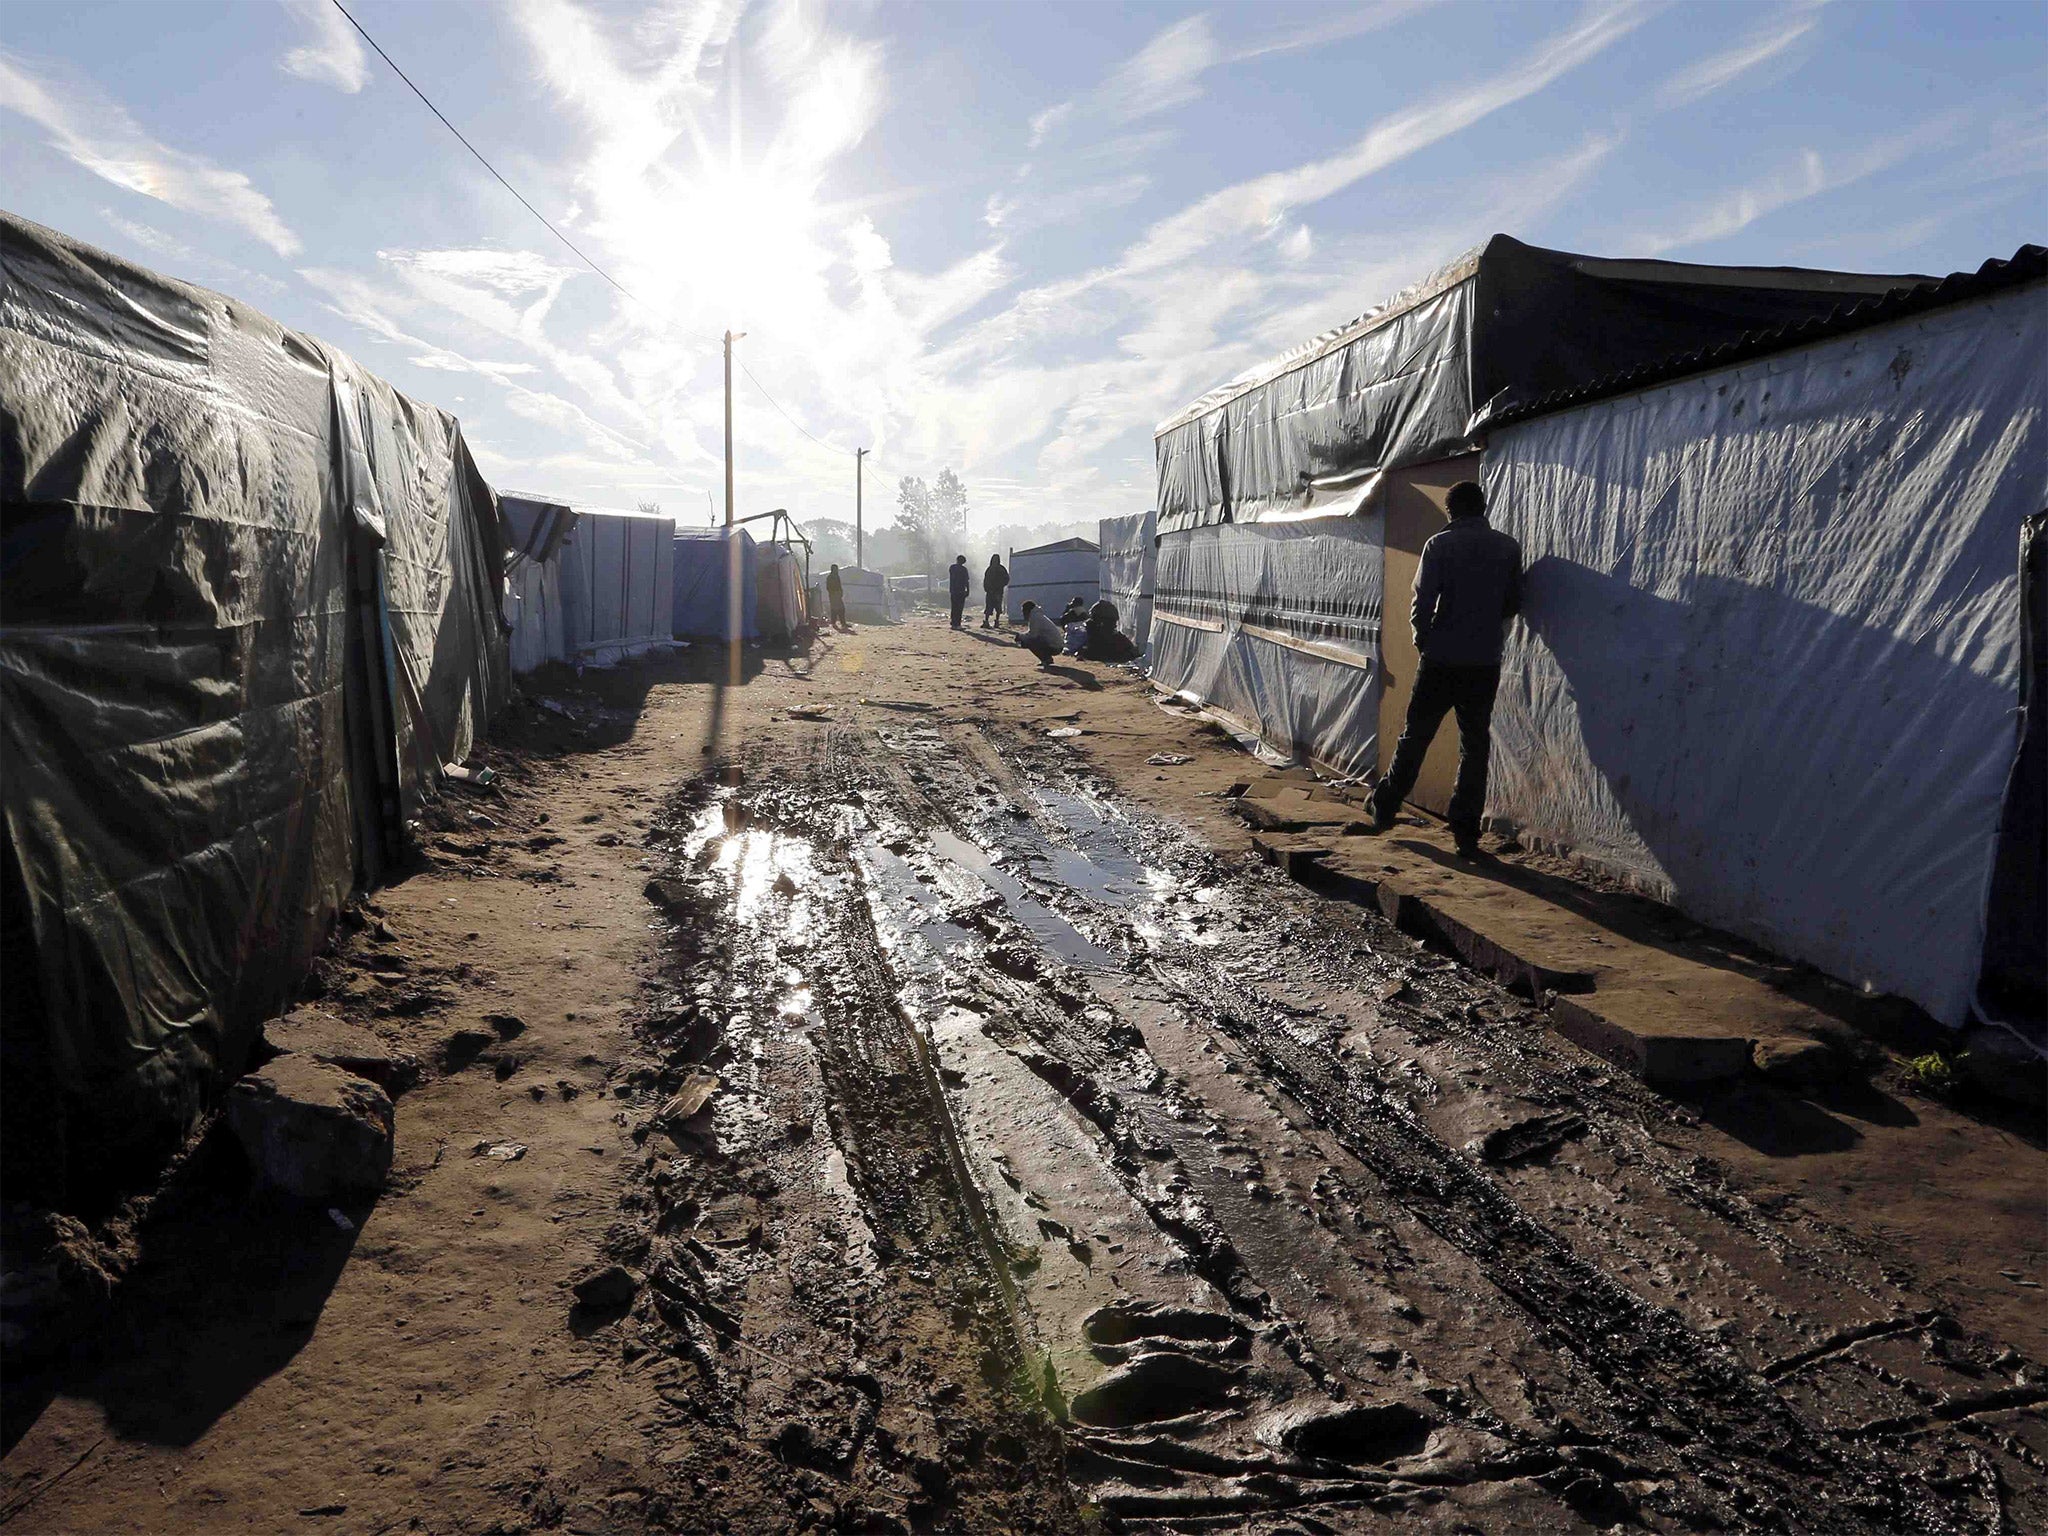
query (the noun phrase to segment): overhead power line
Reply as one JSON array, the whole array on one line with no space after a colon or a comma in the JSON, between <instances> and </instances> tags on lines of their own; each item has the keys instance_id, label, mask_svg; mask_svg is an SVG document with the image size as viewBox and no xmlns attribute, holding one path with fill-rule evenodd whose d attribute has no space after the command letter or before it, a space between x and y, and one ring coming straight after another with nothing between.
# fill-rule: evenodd
<instances>
[{"instance_id":1,"label":"overhead power line","mask_svg":"<svg viewBox=\"0 0 2048 1536\"><path fill-rule=\"evenodd\" d=\"M584 252L513 185L433 102L339 0L331 0L337 10L434 115L463 145L481 165L574 255L624 297L646 308L642 301Z\"/></svg>"},{"instance_id":2,"label":"overhead power line","mask_svg":"<svg viewBox=\"0 0 2048 1536\"><path fill-rule=\"evenodd\" d=\"M330 0L336 10L491 176L566 248L622 296L653 314L652 308L616 279L578 246L505 177L396 62L340 0ZM760 382L742 361L739 366L756 389L792 427L815 444L835 453L851 452L828 443L801 425Z\"/></svg>"}]
</instances>

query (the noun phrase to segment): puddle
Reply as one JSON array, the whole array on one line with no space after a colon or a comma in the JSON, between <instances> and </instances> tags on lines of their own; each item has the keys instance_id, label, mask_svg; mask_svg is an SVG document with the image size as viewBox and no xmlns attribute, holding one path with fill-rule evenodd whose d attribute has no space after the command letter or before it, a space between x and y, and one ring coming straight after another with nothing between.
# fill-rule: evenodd
<instances>
[{"instance_id":1,"label":"puddle","mask_svg":"<svg viewBox=\"0 0 2048 1536\"><path fill-rule=\"evenodd\" d=\"M1070 964L1087 969L1106 970L1120 968L1120 960L1033 896L1018 878L1003 870L983 849L943 828L933 827L927 835L936 853L972 874L980 883L1004 897L1011 915L1044 946Z\"/></svg>"}]
</instances>

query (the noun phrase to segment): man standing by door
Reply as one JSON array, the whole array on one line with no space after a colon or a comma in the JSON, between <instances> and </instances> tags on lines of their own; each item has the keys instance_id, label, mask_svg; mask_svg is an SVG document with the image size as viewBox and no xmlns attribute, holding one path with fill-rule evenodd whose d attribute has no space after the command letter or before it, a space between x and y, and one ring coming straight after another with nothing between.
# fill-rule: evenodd
<instances>
[{"instance_id":1,"label":"man standing by door","mask_svg":"<svg viewBox=\"0 0 2048 1536\"><path fill-rule=\"evenodd\" d=\"M1425 756L1445 713L1456 712L1460 739L1460 761L1447 819L1460 855L1476 856L1488 776L1491 716L1499 681L1506 622L1519 611L1522 585L1521 549L1515 538L1488 525L1483 488L1468 480L1452 487L1446 499L1451 524L1425 543L1414 589L1411 620L1420 660L1403 729L1390 766L1374 793L1371 805L1373 829L1385 831L1418 778Z\"/></svg>"},{"instance_id":2,"label":"man standing by door","mask_svg":"<svg viewBox=\"0 0 2048 1536\"><path fill-rule=\"evenodd\" d=\"M961 630L965 605L972 586L972 577L967 565L967 557L961 553L949 569L949 591L952 629Z\"/></svg>"}]
</instances>

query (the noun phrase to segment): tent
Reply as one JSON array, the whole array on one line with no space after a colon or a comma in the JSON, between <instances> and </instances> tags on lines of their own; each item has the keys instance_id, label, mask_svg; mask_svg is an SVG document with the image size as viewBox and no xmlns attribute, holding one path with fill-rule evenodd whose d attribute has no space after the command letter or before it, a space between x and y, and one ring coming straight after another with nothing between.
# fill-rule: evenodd
<instances>
[{"instance_id":1,"label":"tent","mask_svg":"<svg viewBox=\"0 0 2048 1536\"><path fill-rule=\"evenodd\" d=\"M1006 595L1007 618L1013 623L1022 623L1021 605L1026 599L1053 609L1055 618L1071 597L1079 596L1091 605L1098 595L1099 571L1099 550L1094 542L1076 537L1022 550L1011 550L1009 564L1011 578Z\"/></svg>"},{"instance_id":2,"label":"tent","mask_svg":"<svg viewBox=\"0 0 2048 1536\"><path fill-rule=\"evenodd\" d=\"M581 666L609 666L644 655L672 641L674 553L672 521L659 515L571 508L562 503L528 493L507 493L498 500L509 540L516 552L541 544L552 548L539 564L553 563L553 573L530 573L516 555L512 584L520 605L507 615L519 655Z\"/></svg>"},{"instance_id":3,"label":"tent","mask_svg":"<svg viewBox=\"0 0 2048 1536\"><path fill-rule=\"evenodd\" d=\"M2023 519L2042 510L2043 254L2037 247L1947 280L1598 260L1496 240L1407 295L1206 397L1161 427L1153 681L1236 717L1283 751L1350 775L1384 768L1416 667L1405 618L1420 550L1458 479L1484 480L1500 524L1522 535L1530 565L1528 618L1513 631L1497 714L1493 817L1605 867L1690 912L1847 977L1902 993L1952 1025L1966 1017L1987 935L2017 935L2013 910L2039 910L2039 883L2010 878L2040 818L2014 814L2020 663L2019 549ZM1412 800L1441 812L1457 747L1443 732Z\"/></svg>"},{"instance_id":4,"label":"tent","mask_svg":"<svg viewBox=\"0 0 2048 1536\"><path fill-rule=\"evenodd\" d=\"M1156 511L1100 520L1098 535L1098 587L1100 595L1112 601L1118 609L1120 629L1129 636L1142 656L1149 644L1156 564Z\"/></svg>"},{"instance_id":5,"label":"tent","mask_svg":"<svg viewBox=\"0 0 2048 1536\"><path fill-rule=\"evenodd\" d=\"M375 880L407 847L407 823L507 694L509 662L497 605L504 556L498 517L453 416L403 396L340 352L221 295L166 278L8 214L0 217L0 775L6 984L0 1018L0 1114L10 1198L64 1201L168 1148L246 1056L262 1021L289 1001L350 891Z\"/></svg>"},{"instance_id":6,"label":"tent","mask_svg":"<svg viewBox=\"0 0 2048 1536\"><path fill-rule=\"evenodd\" d=\"M675 638L756 641L762 636L759 620L759 549L750 533L742 528L710 527L676 527L674 535L674 581L672 634ZM735 607L735 576L737 580L737 602Z\"/></svg>"}]
</instances>

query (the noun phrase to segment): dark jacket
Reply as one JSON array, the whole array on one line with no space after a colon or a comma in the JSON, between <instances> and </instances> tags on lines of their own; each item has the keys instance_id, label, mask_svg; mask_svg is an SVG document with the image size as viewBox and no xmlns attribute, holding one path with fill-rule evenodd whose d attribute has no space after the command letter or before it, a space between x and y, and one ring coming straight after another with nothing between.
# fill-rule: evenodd
<instances>
[{"instance_id":1,"label":"dark jacket","mask_svg":"<svg viewBox=\"0 0 2048 1536\"><path fill-rule=\"evenodd\" d=\"M839 574L836 569L828 572L825 585L828 595L837 597L843 594L843 585Z\"/></svg>"},{"instance_id":2,"label":"dark jacket","mask_svg":"<svg viewBox=\"0 0 2048 1536\"><path fill-rule=\"evenodd\" d=\"M971 576L967 566L957 562L949 567L949 588L950 596L957 599L964 599L969 593L971 586Z\"/></svg>"},{"instance_id":3,"label":"dark jacket","mask_svg":"<svg viewBox=\"0 0 2048 1536\"><path fill-rule=\"evenodd\" d=\"M1424 546L1414 591L1411 617L1417 649L1426 660L1442 665L1497 666L1500 661L1506 622L1521 609L1522 559L1518 542L1477 515L1456 518Z\"/></svg>"},{"instance_id":4,"label":"dark jacket","mask_svg":"<svg viewBox=\"0 0 2048 1536\"><path fill-rule=\"evenodd\" d=\"M1010 580L1010 573L1000 562L999 558L993 558L983 574L983 584L985 592L994 595L999 595L1005 590Z\"/></svg>"}]
</instances>

